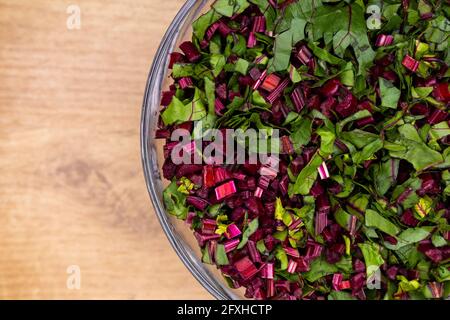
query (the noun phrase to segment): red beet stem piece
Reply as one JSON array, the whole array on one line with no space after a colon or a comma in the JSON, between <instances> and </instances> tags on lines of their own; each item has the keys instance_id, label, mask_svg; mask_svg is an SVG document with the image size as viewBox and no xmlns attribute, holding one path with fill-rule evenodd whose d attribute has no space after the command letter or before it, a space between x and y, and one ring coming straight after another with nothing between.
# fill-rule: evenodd
<instances>
[{"instance_id":1,"label":"red beet stem piece","mask_svg":"<svg viewBox=\"0 0 450 320\"><path fill-rule=\"evenodd\" d=\"M185 41L187 42L183 42L180 46L180 50L181 49L187 58L190 62L195 62L199 60L201 56L200 52L197 49L194 44L190 41Z\"/></svg>"},{"instance_id":2,"label":"red beet stem piece","mask_svg":"<svg viewBox=\"0 0 450 320\"><path fill-rule=\"evenodd\" d=\"M391 35L388 35L380 34L377 39L376 44L377 47L388 46L389 46L393 43L394 39L395 38Z\"/></svg>"},{"instance_id":3,"label":"red beet stem piece","mask_svg":"<svg viewBox=\"0 0 450 320\"><path fill-rule=\"evenodd\" d=\"M402 63L403 66L412 72L416 72L419 66L419 61L415 60L415 59L408 55L406 55L403 60Z\"/></svg>"}]
</instances>

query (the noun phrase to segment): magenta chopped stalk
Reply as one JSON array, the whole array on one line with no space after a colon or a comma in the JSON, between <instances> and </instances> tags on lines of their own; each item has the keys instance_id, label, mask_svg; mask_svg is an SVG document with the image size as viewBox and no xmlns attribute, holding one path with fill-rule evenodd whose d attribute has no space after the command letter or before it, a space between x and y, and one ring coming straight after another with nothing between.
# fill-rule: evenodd
<instances>
[{"instance_id":1,"label":"magenta chopped stalk","mask_svg":"<svg viewBox=\"0 0 450 320\"><path fill-rule=\"evenodd\" d=\"M288 78L286 78L275 88L267 98L268 102L272 104L276 101L287 87L289 85L290 81ZM270 91L272 90L267 90Z\"/></svg>"},{"instance_id":2,"label":"magenta chopped stalk","mask_svg":"<svg viewBox=\"0 0 450 320\"><path fill-rule=\"evenodd\" d=\"M324 180L324 179L328 179L330 176L326 162L323 162L319 168L318 169L319 174L321 179Z\"/></svg>"},{"instance_id":3,"label":"magenta chopped stalk","mask_svg":"<svg viewBox=\"0 0 450 320\"><path fill-rule=\"evenodd\" d=\"M229 196L236 193L237 190L235 185L234 181L230 181L220 186L215 188L216 199L219 200L220 200Z\"/></svg>"},{"instance_id":4,"label":"magenta chopped stalk","mask_svg":"<svg viewBox=\"0 0 450 320\"><path fill-rule=\"evenodd\" d=\"M240 242L240 240L238 239L230 239L224 243L225 251L227 253L229 253L236 249Z\"/></svg>"},{"instance_id":5,"label":"magenta chopped stalk","mask_svg":"<svg viewBox=\"0 0 450 320\"><path fill-rule=\"evenodd\" d=\"M267 289L266 294L267 297L270 298L274 296L275 294L275 284L273 279L267 279L266 282Z\"/></svg>"},{"instance_id":6,"label":"magenta chopped stalk","mask_svg":"<svg viewBox=\"0 0 450 320\"><path fill-rule=\"evenodd\" d=\"M388 46L389 46L393 43L394 39L395 38L391 35L388 35L380 34L377 39L376 44L377 47Z\"/></svg>"},{"instance_id":7,"label":"magenta chopped stalk","mask_svg":"<svg viewBox=\"0 0 450 320\"><path fill-rule=\"evenodd\" d=\"M344 280L346 281L342 281L339 288L341 289L339 290L346 290L351 288L351 282L348 280Z\"/></svg>"},{"instance_id":8,"label":"magenta chopped stalk","mask_svg":"<svg viewBox=\"0 0 450 320\"><path fill-rule=\"evenodd\" d=\"M256 46L257 42L256 36L254 32L250 32L247 42L247 47L250 48L254 48Z\"/></svg>"},{"instance_id":9,"label":"magenta chopped stalk","mask_svg":"<svg viewBox=\"0 0 450 320\"><path fill-rule=\"evenodd\" d=\"M206 235L210 235L215 234L217 223L215 220L211 219L204 219L202 222L202 234Z\"/></svg>"},{"instance_id":10,"label":"magenta chopped stalk","mask_svg":"<svg viewBox=\"0 0 450 320\"><path fill-rule=\"evenodd\" d=\"M333 276L332 283L333 289L337 291L340 291L341 289L341 285L343 278L342 274L340 273L335 273Z\"/></svg>"},{"instance_id":11,"label":"magenta chopped stalk","mask_svg":"<svg viewBox=\"0 0 450 320\"><path fill-rule=\"evenodd\" d=\"M254 19L252 31L256 33L264 33L266 30L266 20L264 16L256 16Z\"/></svg>"},{"instance_id":12,"label":"magenta chopped stalk","mask_svg":"<svg viewBox=\"0 0 450 320\"><path fill-rule=\"evenodd\" d=\"M291 155L295 152L294 147L291 140L289 136L282 136L281 139L282 151L287 154Z\"/></svg>"},{"instance_id":13,"label":"magenta chopped stalk","mask_svg":"<svg viewBox=\"0 0 450 320\"><path fill-rule=\"evenodd\" d=\"M242 233L240 229L233 223L234 224L230 224L227 228L227 230L225 234L228 239L231 239L240 236Z\"/></svg>"},{"instance_id":14,"label":"magenta chopped stalk","mask_svg":"<svg viewBox=\"0 0 450 320\"><path fill-rule=\"evenodd\" d=\"M253 262L257 263L261 263L262 262L260 253L259 252L256 247L256 243L254 241L250 240L247 243L247 248L249 252L249 254Z\"/></svg>"},{"instance_id":15,"label":"magenta chopped stalk","mask_svg":"<svg viewBox=\"0 0 450 320\"><path fill-rule=\"evenodd\" d=\"M258 90L265 79L267 75L267 70L264 70L260 75L258 79L256 81L253 87L253 90Z\"/></svg>"},{"instance_id":16,"label":"magenta chopped stalk","mask_svg":"<svg viewBox=\"0 0 450 320\"><path fill-rule=\"evenodd\" d=\"M298 250L290 247L285 247L284 250L288 256L291 256L295 258L299 258L300 256L300 254Z\"/></svg>"},{"instance_id":17,"label":"magenta chopped stalk","mask_svg":"<svg viewBox=\"0 0 450 320\"><path fill-rule=\"evenodd\" d=\"M219 28L220 24L220 22L215 22L217 23L212 24L208 29L206 33L206 38L207 40L211 40L215 33Z\"/></svg>"},{"instance_id":18,"label":"magenta chopped stalk","mask_svg":"<svg viewBox=\"0 0 450 320\"><path fill-rule=\"evenodd\" d=\"M263 267L261 271L261 277L267 279L274 279L274 264L272 263L266 263Z\"/></svg>"},{"instance_id":19,"label":"magenta chopped stalk","mask_svg":"<svg viewBox=\"0 0 450 320\"><path fill-rule=\"evenodd\" d=\"M235 263L234 265L237 270L243 279L246 280L251 278L257 274L258 270L253 263L248 257L245 257Z\"/></svg>"},{"instance_id":20,"label":"magenta chopped stalk","mask_svg":"<svg viewBox=\"0 0 450 320\"><path fill-rule=\"evenodd\" d=\"M194 218L197 216L195 212L191 211L189 212L188 212L186 220L186 222L188 225L192 225Z\"/></svg>"},{"instance_id":21,"label":"magenta chopped stalk","mask_svg":"<svg viewBox=\"0 0 450 320\"><path fill-rule=\"evenodd\" d=\"M181 89L185 89L193 87L193 82L191 78L189 77L185 77L180 79L179 80L179 84Z\"/></svg>"},{"instance_id":22,"label":"magenta chopped stalk","mask_svg":"<svg viewBox=\"0 0 450 320\"><path fill-rule=\"evenodd\" d=\"M222 21L220 21L219 24L218 30L220 34L224 37L225 37L231 33L232 33L232 29L225 23Z\"/></svg>"},{"instance_id":23,"label":"magenta chopped stalk","mask_svg":"<svg viewBox=\"0 0 450 320\"><path fill-rule=\"evenodd\" d=\"M201 54L195 46L191 41L185 41L187 42L183 42L180 46L180 48L183 52L187 58L190 62L195 62L200 59L201 55Z\"/></svg>"},{"instance_id":24,"label":"magenta chopped stalk","mask_svg":"<svg viewBox=\"0 0 450 320\"><path fill-rule=\"evenodd\" d=\"M318 212L317 214L316 212L315 228L316 234L321 234L322 232L326 227L328 223L327 214L326 212Z\"/></svg>"},{"instance_id":25,"label":"magenta chopped stalk","mask_svg":"<svg viewBox=\"0 0 450 320\"><path fill-rule=\"evenodd\" d=\"M257 187L254 193L254 196L258 198L261 198L263 194L264 190L260 187Z\"/></svg>"},{"instance_id":26,"label":"magenta chopped stalk","mask_svg":"<svg viewBox=\"0 0 450 320\"><path fill-rule=\"evenodd\" d=\"M297 262L293 260L289 260L288 266L287 268L287 272L290 273L295 273L297 268Z\"/></svg>"},{"instance_id":27,"label":"magenta chopped stalk","mask_svg":"<svg viewBox=\"0 0 450 320\"><path fill-rule=\"evenodd\" d=\"M259 171L260 175L263 176L270 177L268 178L272 179L276 178L278 174L278 170L270 166L261 166L260 170Z\"/></svg>"},{"instance_id":28,"label":"magenta chopped stalk","mask_svg":"<svg viewBox=\"0 0 450 320\"><path fill-rule=\"evenodd\" d=\"M291 99L295 107L297 112L299 112L304 108L305 104L305 99L302 90L298 87L292 92L291 97Z\"/></svg>"},{"instance_id":29,"label":"magenta chopped stalk","mask_svg":"<svg viewBox=\"0 0 450 320\"><path fill-rule=\"evenodd\" d=\"M300 62L306 65L310 62L313 56L311 52L308 47L304 46L303 46L298 50L297 57Z\"/></svg>"},{"instance_id":30,"label":"magenta chopped stalk","mask_svg":"<svg viewBox=\"0 0 450 320\"><path fill-rule=\"evenodd\" d=\"M267 190L269 186L270 182L272 179L268 176L260 176L259 180L258 181L258 187L264 190Z\"/></svg>"},{"instance_id":31,"label":"magenta chopped stalk","mask_svg":"<svg viewBox=\"0 0 450 320\"><path fill-rule=\"evenodd\" d=\"M209 204L207 200L198 197L192 196L188 196L186 200L187 204L194 206L197 209L201 211L205 210L206 208Z\"/></svg>"},{"instance_id":32,"label":"magenta chopped stalk","mask_svg":"<svg viewBox=\"0 0 450 320\"><path fill-rule=\"evenodd\" d=\"M408 55L406 55L403 60L402 62L403 66L412 72L416 72L419 66L419 61L415 60L415 59Z\"/></svg>"}]
</instances>

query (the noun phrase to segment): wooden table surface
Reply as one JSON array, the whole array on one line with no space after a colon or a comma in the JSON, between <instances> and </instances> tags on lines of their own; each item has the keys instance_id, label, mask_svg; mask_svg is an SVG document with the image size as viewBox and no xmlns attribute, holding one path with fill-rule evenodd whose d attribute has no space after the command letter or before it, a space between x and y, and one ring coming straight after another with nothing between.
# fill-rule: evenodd
<instances>
[{"instance_id":1,"label":"wooden table surface","mask_svg":"<svg viewBox=\"0 0 450 320\"><path fill-rule=\"evenodd\" d=\"M0 299L207 299L212 298L197 282L178 259L161 229L152 208L143 177L140 157L139 128L142 99L149 68L162 35L184 1L180 0L0 0ZM75 17L66 12L70 4L78 5L81 13L80 29L68 28L67 19ZM80 269L81 288L75 289L67 277L77 276L78 272L67 274L70 265Z\"/></svg>"}]
</instances>

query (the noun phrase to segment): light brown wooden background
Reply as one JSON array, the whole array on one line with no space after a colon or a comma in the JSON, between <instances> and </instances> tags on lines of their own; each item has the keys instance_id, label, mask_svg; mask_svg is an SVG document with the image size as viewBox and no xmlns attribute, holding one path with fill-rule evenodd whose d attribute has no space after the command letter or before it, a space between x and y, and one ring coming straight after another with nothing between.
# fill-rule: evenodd
<instances>
[{"instance_id":1,"label":"light brown wooden background","mask_svg":"<svg viewBox=\"0 0 450 320\"><path fill-rule=\"evenodd\" d=\"M139 127L142 98L149 67L163 33L184 1L179 0L0 0L0 299L77 299L81 298L120 299L197 299L210 297L180 262L163 234L154 214L143 179L139 146ZM66 28L67 8L71 3L81 7L81 30L71 30ZM81 290L70 290L66 288L67 268L70 264L81 267Z\"/></svg>"}]
</instances>

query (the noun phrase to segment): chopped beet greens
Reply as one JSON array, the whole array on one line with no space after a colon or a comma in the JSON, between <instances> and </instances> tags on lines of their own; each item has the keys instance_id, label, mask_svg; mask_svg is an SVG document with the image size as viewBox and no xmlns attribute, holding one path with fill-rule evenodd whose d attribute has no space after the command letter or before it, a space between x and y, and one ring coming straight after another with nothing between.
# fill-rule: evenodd
<instances>
[{"instance_id":1,"label":"chopped beet greens","mask_svg":"<svg viewBox=\"0 0 450 320\"><path fill-rule=\"evenodd\" d=\"M156 138L165 139L163 175L170 183L162 196L168 213L187 221L199 243L204 263L216 265L232 288L245 287L245 297L257 299L317 300L366 299L448 299L450 295L450 92L449 88L450 40L450 1L440 0L343 1L337 0L216 0L209 11L194 22L192 40L180 44L180 52L171 53L169 66L174 83L162 95L160 120ZM171 133L181 128L198 137L197 120L210 128L227 129L253 129L279 130L280 153L278 171L261 163L234 165L194 164L175 164L170 154L178 142L171 141ZM368 21L375 18L366 12L369 6L374 4L379 7L378 29L368 28ZM183 148L194 155L199 146L194 142Z\"/></svg>"}]
</instances>

